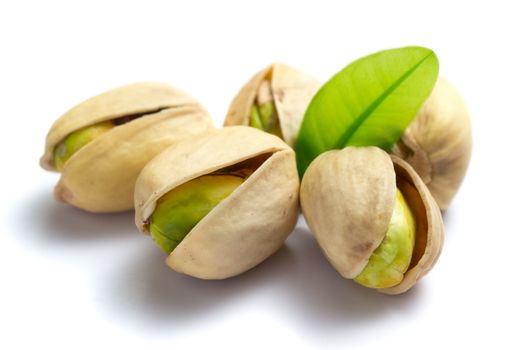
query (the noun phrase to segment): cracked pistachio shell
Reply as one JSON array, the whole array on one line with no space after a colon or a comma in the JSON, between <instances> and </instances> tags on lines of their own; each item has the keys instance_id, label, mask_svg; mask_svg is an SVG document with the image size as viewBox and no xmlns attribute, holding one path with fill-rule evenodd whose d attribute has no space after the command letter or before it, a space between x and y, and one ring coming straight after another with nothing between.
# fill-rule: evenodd
<instances>
[{"instance_id":1,"label":"cracked pistachio shell","mask_svg":"<svg viewBox=\"0 0 525 350\"><path fill-rule=\"evenodd\" d=\"M55 188L54 195L56 199L91 212L113 212L133 209L133 192L136 179L144 165L163 149L183 139L213 130L213 124L207 112L192 98L183 92L161 83L146 82L132 84L111 90L91 98L68 111L55 122L48 133L46 140L45 152L40 161L42 167L49 170L56 171L53 159L54 148L73 131L98 123L123 117L139 117L117 126L91 141L74 153L64 165L60 179Z\"/></svg>"},{"instance_id":2,"label":"cracked pistachio shell","mask_svg":"<svg viewBox=\"0 0 525 350\"><path fill-rule=\"evenodd\" d=\"M390 288L378 289L378 291L389 294L399 294L408 290L431 269L439 256L443 242L443 224L440 211L425 185L410 165L396 156L391 156L377 147L348 148L326 152L315 159L308 168L303 178L300 193L301 207L308 225L314 234L324 254L336 270L345 278L353 279L363 270L375 249L383 242L392 215L397 185L412 212L416 223L415 245L411 263L400 284Z\"/></svg>"},{"instance_id":3,"label":"cracked pistachio shell","mask_svg":"<svg viewBox=\"0 0 525 350\"><path fill-rule=\"evenodd\" d=\"M455 87L443 78L439 78L431 94L419 111L414 120L406 130L399 142L393 147L393 153L399 156L411 164L426 184L439 206L442 210L447 208L460 186L467 170L471 155L472 141L470 117L465 103Z\"/></svg>"},{"instance_id":4,"label":"cracked pistachio shell","mask_svg":"<svg viewBox=\"0 0 525 350\"><path fill-rule=\"evenodd\" d=\"M305 112L312 98L321 86L319 81L305 73L283 64L279 63L274 63L259 72L249 81L244 85L232 102L224 122L224 126L241 125L249 125L250 110L255 101L258 90L264 80L269 80L271 87L283 138L288 145L294 147L299 129Z\"/></svg>"},{"instance_id":5,"label":"cracked pistachio shell","mask_svg":"<svg viewBox=\"0 0 525 350\"><path fill-rule=\"evenodd\" d=\"M142 232L149 233L148 221L155 208L157 200L172 189L195 178L244 162L257 159L265 159L243 183L215 207L191 230L166 259L166 263L176 271L204 279L223 279L237 275L257 265L276 251L283 243L295 226L298 214L298 200L299 182L293 150L277 137L243 125L224 128L173 146L162 152L144 167L137 181L135 191L135 223Z\"/></svg>"}]
</instances>

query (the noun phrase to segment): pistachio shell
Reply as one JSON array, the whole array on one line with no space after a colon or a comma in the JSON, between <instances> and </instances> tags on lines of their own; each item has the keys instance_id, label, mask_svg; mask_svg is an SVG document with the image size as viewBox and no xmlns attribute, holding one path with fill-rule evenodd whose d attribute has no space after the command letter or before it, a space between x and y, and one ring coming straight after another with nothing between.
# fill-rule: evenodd
<instances>
[{"instance_id":1,"label":"pistachio shell","mask_svg":"<svg viewBox=\"0 0 525 350\"><path fill-rule=\"evenodd\" d=\"M401 139L393 149L393 153L404 159L413 166L425 183L441 209L446 209L458 190L466 173L471 156L472 140L470 118L466 105L457 90L445 79L439 78L430 96L423 105L413 121L407 129Z\"/></svg>"},{"instance_id":2,"label":"pistachio shell","mask_svg":"<svg viewBox=\"0 0 525 350\"><path fill-rule=\"evenodd\" d=\"M388 294L400 294L405 292L409 289L420 279L430 271L437 261L440 255L444 241L444 227L440 209L427 187L413 168L406 162L396 156L392 156L392 159L396 173L398 186L405 198L413 213L416 220L416 240L411 264L400 284L390 288L382 289L377 289L381 292Z\"/></svg>"},{"instance_id":3,"label":"pistachio shell","mask_svg":"<svg viewBox=\"0 0 525 350\"><path fill-rule=\"evenodd\" d=\"M392 162L388 154L375 147L348 148L326 152L315 159L308 168L302 180L300 197L302 210L308 225L313 232L324 254L336 269L343 277L353 279L363 270L370 256L383 240L392 215L395 198L395 174Z\"/></svg>"},{"instance_id":4,"label":"pistachio shell","mask_svg":"<svg viewBox=\"0 0 525 350\"><path fill-rule=\"evenodd\" d=\"M376 147L348 148L330 151L321 155L312 162L304 175L300 193L301 206L307 223L313 232L324 254L338 272L345 278L354 278L363 270L373 252L381 243L385 236L392 214L395 197L396 185L400 189L414 215L416 223L416 240L411 263L400 284L390 288L377 289L381 292L391 294L403 293L415 284L415 282L428 272L438 258L443 241L443 226L440 211L425 185L414 170L404 161L394 156L390 157L383 151Z\"/></svg>"},{"instance_id":5,"label":"pistachio shell","mask_svg":"<svg viewBox=\"0 0 525 350\"><path fill-rule=\"evenodd\" d=\"M242 88L231 104L224 123L225 126L240 125L249 125L250 110L255 100L259 87L266 79L270 79L273 96L275 102L283 138L291 147L294 147L298 131L308 104L322 84L314 78L304 73L289 66L279 63L274 63L259 72L247 83Z\"/></svg>"},{"instance_id":6,"label":"pistachio shell","mask_svg":"<svg viewBox=\"0 0 525 350\"><path fill-rule=\"evenodd\" d=\"M156 202L166 193L175 187L197 177L246 161L261 158L265 160L233 193L222 201L192 229L167 258L166 262L174 270L203 279L221 279L237 275L253 267L275 252L282 244L294 227L298 216L298 193L299 183L294 152L280 139L253 128L239 126L227 127L173 146L161 153L145 166L137 180L135 191L136 225L143 232L148 233L148 219L155 209Z\"/></svg>"},{"instance_id":7,"label":"pistachio shell","mask_svg":"<svg viewBox=\"0 0 525 350\"><path fill-rule=\"evenodd\" d=\"M87 126L103 121L110 120L125 116L151 113L165 108L192 105L198 106L198 102L185 93L166 84L154 82L138 82L113 89L93 97L74 107L57 119L50 129L46 139L45 152L40 161L41 166L48 170L56 170L53 161L53 151L56 145L72 132Z\"/></svg>"},{"instance_id":8,"label":"pistachio shell","mask_svg":"<svg viewBox=\"0 0 525 350\"><path fill-rule=\"evenodd\" d=\"M148 83L138 83L107 92L82 103L68 112L55 123L49 133L46 142L46 152L41 160L42 167L53 170L52 154L55 145L75 129L105 120L145 113L145 115L113 128L82 147L65 163L60 179L55 189L55 198L82 209L93 212L110 212L127 210L133 208L133 193L135 181L143 166L158 153L174 143L213 130L212 121L205 110L192 98L164 84Z\"/></svg>"}]
</instances>

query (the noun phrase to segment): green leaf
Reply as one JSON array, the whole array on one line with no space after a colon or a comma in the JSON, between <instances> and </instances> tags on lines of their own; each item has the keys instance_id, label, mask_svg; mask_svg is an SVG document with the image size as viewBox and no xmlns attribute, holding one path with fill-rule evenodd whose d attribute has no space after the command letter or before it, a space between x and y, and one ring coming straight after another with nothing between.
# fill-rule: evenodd
<instances>
[{"instance_id":1,"label":"green leaf","mask_svg":"<svg viewBox=\"0 0 525 350\"><path fill-rule=\"evenodd\" d=\"M332 149L339 149L349 146L378 146L388 151L396 143L430 94L438 76L439 64L436 55L432 50L421 47L407 47L383 51L361 58L347 66L328 81L313 98L308 107L299 132L296 148L299 172L302 176L308 166L319 154Z\"/></svg>"}]
</instances>

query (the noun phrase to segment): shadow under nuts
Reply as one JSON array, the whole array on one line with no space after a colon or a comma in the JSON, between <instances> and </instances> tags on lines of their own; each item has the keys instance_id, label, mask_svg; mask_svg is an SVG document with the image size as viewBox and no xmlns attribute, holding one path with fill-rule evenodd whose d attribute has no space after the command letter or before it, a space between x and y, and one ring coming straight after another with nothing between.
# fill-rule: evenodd
<instances>
[{"instance_id":1,"label":"shadow under nuts","mask_svg":"<svg viewBox=\"0 0 525 350\"><path fill-rule=\"evenodd\" d=\"M231 104L224 123L225 126L240 125L248 125L280 137L289 145L294 147L298 131L308 104L322 84L309 75L284 64L274 63L257 73L240 91Z\"/></svg>"},{"instance_id":2,"label":"shadow under nuts","mask_svg":"<svg viewBox=\"0 0 525 350\"><path fill-rule=\"evenodd\" d=\"M472 140L470 118L466 105L456 89L446 80L439 78L430 96L425 102L412 122L406 130L399 142L393 147L393 153L401 157L411 164L426 184L441 209L446 209L458 190L466 173L471 156Z\"/></svg>"},{"instance_id":3,"label":"shadow under nuts","mask_svg":"<svg viewBox=\"0 0 525 350\"><path fill-rule=\"evenodd\" d=\"M255 266L277 251L294 228L298 215L298 202L299 182L293 150L277 137L249 127L233 125L170 147L161 153L145 166L137 180L135 191L135 223L140 230L151 235L156 244L168 254L166 263L176 271L204 279L221 279L235 276Z\"/></svg>"},{"instance_id":4,"label":"shadow under nuts","mask_svg":"<svg viewBox=\"0 0 525 350\"><path fill-rule=\"evenodd\" d=\"M433 267L441 251L443 240L443 224L439 208L425 185L411 166L398 157L389 155L378 147L366 147L360 148L348 147L343 149L326 152L315 159L304 174L300 192L301 207L307 223L314 234L324 254L336 270L344 277L387 294L399 294L408 290Z\"/></svg>"},{"instance_id":5,"label":"shadow under nuts","mask_svg":"<svg viewBox=\"0 0 525 350\"><path fill-rule=\"evenodd\" d=\"M133 192L136 179L143 166L159 152L175 142L213 130L213 123L206 111L192 98L180 91L161 83L145 82L132 84L111 90L91 98L68 111L55 122L48 133L46 140L45 152L40 161L41 166L48 170L61 172L61 177L55 188L55 198L82 209L93 212L113 212L133 209Z\"/></svg>"}]
</instances>

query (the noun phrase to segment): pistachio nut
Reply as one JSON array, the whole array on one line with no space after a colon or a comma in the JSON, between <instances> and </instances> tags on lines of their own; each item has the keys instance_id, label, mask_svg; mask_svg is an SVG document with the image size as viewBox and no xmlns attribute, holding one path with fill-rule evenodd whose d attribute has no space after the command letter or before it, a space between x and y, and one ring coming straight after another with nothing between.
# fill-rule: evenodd
<instances>
[{"instance_id":1,"label":"pistachio nut","mask_svg":"<svg viewBox=\"0 0 525 350\"><path fill-rule=\"evenodd\" d=\"M392 153L406 160L417 172L426 184L442 211L447 208L459 188L466 173L471 156L472 142L471 127L469 114L465 103L454 86L443 78L439 78L431 94L422 106L414 120L406 130L400 140L394 147Z\"/></svg>"},{"instance_id":2,"label":"pistachio nut","mask_svg":"<svg viewBox=\"0 0 525 350\"><path fill-rule=\"evenodd\" d=\"M387 294L399 294L408 290L433 267L440 254L444 238L441 212L426 186L411 166L400 158L393 156L376 147L348 147L341 150L333 150L322 154L311 163L304 175L300 191L301 206L305 219L315 236L324 254L337 271L344 277Z\"/></svg>"},{"instance_id":3,"label":"pistachio nut","mask_svg":"<svg viewBox=\"0 0 525 350\"><path fill-rule=\"evenodd\" d=\"M255 266L271 255L281 246L296 224L298 213L298 200L299 182L293 150L277 137L246 126L231 126L171 146L148 163L138 177L135 189L135 222L140 231L151 235L157 244L169 254L165 262L176 271L204 279L223 279L237 275Z\"/></svg>"},{"instance_id":4,"label":"pistachio nut","mask_svg":"<svg viewBox=\"0 0 525 350\"><path fill-rule=\"evenodd\" d=\"M184 93L165 84L150 82L143 82L120 87L91 98L68 111L55 122L47 134L45 152L39 163L44 169L61 172L61 177L54 191L55 198L82 209L93 212L111 212L127 210L133 208L133 192L136 179L143 166L159 152L174 143L213 130L213 123L206 111L195 100Z\"/></svg>"},{"instance_id":5,"label":"pistachio nut","mask_svg":"<svg viewBox=\"0 0 525 350\"><path fill-rule=\"evenodd\" d=\"M224 122L224 126L241 125L248 125L275 135L281 138L292 147L294 147L297 136L305 111L312 98L320 87L321 83L307 74L281 63L274 63L259 72L249 81L244 85L232 102Z\"/></svg>"}]
</instances>

